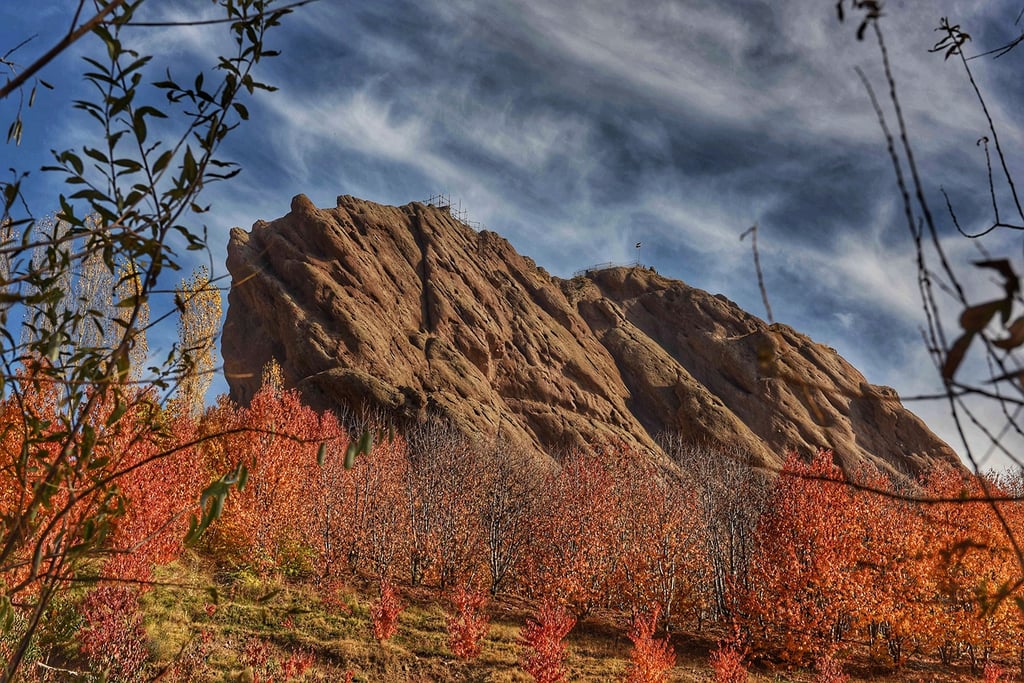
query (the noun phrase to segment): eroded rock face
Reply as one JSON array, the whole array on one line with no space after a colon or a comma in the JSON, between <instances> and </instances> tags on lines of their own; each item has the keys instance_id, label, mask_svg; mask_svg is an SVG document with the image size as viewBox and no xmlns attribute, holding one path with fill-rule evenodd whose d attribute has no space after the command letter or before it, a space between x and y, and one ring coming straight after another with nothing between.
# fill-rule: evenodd
<instances>
[{"instance_id":1,"label":"eroded rock face","mask_svg":"<svg viewBox=\"0 0 1024 683\"><path fill-rule=\"evenodd\" d=\"M888 470L912 472L937 461L957 463L956 455L901 404L892 389L868 385L862 375L833 351L782 325L770 326L726 300L641 268L610 268L566 281L551 277L492 231L477 233L442 209L417 203L392 208L341 195L334 209L318 209L300 194L285 217L231 232L227 261L232 280L222 351L232 399L245 403L257 389L262 367L276 357L288 385L296 386L317 409L383 409L412 420L437 412L471 435L503 435L549 452L587 443L617 441L653 450L657 434L674 431L696 442L715 442L744 448L758 464L778 465L787 448L831 447L846 467L866 462Z\"/></svg>"}]
</instances>

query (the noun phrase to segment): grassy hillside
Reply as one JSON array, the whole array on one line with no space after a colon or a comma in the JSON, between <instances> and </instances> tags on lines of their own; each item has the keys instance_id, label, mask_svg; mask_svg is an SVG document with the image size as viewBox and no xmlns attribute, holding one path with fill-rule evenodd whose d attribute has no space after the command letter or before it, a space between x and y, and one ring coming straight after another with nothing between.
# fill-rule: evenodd
<instances>
[{"instance_id":1,"label":"grassy hillside","mask_svg":"<svg viewBox=\"0 0 1024 683\"><path fill-rule=\"evenodd\" d=\"M405 608L400 614L397 634L383 644L374 639L370 612L377 595L371 580L338 587L334 600L323 601L322 591L308 581L258 577L250 571L217 571L214 561L191 552L158 572L156 580L170 584L147 592L141 602L151 659L149 671L167 681L343 681L349 672L353 681L396 683L419 681L527 682L533 680L519 666L522 627L535 613L535 604L517 597L499 596L486 607L491 623L479 657L464 662L449 649L446 619L452 607L436 588L400 589ZM632 644L626 636L628 625L625 615L603 611L580 621L567 636L567 664L570 681L621 681L629 667ZM912 657L900 670L873 656L864 644L851 647L845 667L852 680L953 681L973 678L967 666L941 668L926 659ZM676 633L670 638L678 659L667 680L682 682L716 680L708 659L722 633L712 629L702 633ZM789 669L762 664L752 668L750 681L804 681L823 680L813 669ZM181 585L194 585L196 590L181 590Z\"/></svg>"}]
</instances>

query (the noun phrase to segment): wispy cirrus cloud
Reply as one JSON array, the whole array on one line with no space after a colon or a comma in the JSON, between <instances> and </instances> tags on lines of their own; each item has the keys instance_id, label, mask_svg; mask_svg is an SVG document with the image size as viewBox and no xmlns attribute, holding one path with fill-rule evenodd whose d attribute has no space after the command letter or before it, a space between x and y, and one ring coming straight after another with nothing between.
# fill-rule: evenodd
<instances>
[{"instance_id":1,"label":"wispy cirrus cloud","mask_svg":"<svg viewBox=\"0 0 1024 683\"><path fill-rule=\"evenodd\" d=\"M916 393L936 386L936 376L920 337L921 313L910 237L879 123L854 68L861 68L884 101L886 91L879 52L871 39L855 40L855 17L840 25L833 0L621 3L610 0L382 0L309 4L288 18L270 40L283 57L266 62L263 76L281 89L253 101L252 120L238 130L222 151L245 169L232 184L209 188L215 260L222 259L227 228L284 214L291 196L301 191L326 206L341 192L399 205L444 190L463 200L470 213L558 276L601 261L631 261L638 256L665 274L726 295L754 313L762 309L749 246L738 235L757 222L763 269L776 317L847 355L873 381ZM982 301L991 282L972 271L978 245L956 236L940 190L948 192L963 226L974 231L991 221L984 150L975 144L988 127L961 65L930 52L941 15L970 31L977 52L1013 36L1018 0L904 0L888 3L882 24L913 150L950 264L969 281L968 299ZM1017 56L970 62L1007 149L1020 151L1024 99ZM224 51L223 34L196 28L139 30L155 48L187 65ZM207 15L209 2L152 4L153 15L168 19ZM0 7L0 37L26 30L30 16ZM1016 236L985 239L990 254L1016 255ZM56 137L74 133L65 121L47 122ZM1024 156L1012 152L1007 161L1018 175L1024 171ZM955 329L958 303L949 299L945 323ZM895 129L895 112L886 105L887 122ZM43 2L39 12L57 11L57 4ZM1004 208L1009 198L1004 186L997 195ZM943 411L924 406L936 421ZM945 422L933 425L948 437Z\"/></svg>"}]
</instances>

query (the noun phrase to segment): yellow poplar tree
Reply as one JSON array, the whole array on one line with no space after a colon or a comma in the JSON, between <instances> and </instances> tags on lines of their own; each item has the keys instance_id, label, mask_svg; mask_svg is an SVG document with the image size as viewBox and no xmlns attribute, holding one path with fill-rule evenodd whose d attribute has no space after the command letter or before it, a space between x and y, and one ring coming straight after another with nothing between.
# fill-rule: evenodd
<instances>
[{"instance_id":1,"label":"yellow poplar tree","mask_svg":"<svg viewBox=\"0 0 1024 683\"><path fill-rule=\"evenodd\" d=\"M272 388L275 393L280 393L284 386L284 377L282 368L275 358L271 358L271 360L264 365L261 375L261 386L268 386Z\"/></svg>"},{"instance_id":2,"label":"yellow poplar tree","mask_svg":"<svg viewBox=\"0 0 1024 683\"><path fill-rule=\"evenodd\" d=\"M115 287L114 274L104 261L102 249L94 249L82 258L79 272L75 280L74 289L74 298L79 311L83 313L79 325L76 348L101 349L110 349L112 340L121 328L111 321L115 316L113 299ZM85 220L87 227L97 233L105 232L105 228L100 224L98 215L89 215ZM148 319L148 308L145 315Z\"/></svg>"},{"instance_id":3,"label":"yellow poplar tree","mask_svg":"<svg viewBox=\"0 0 1024 683\"><path fill-rule=\"evenodd\" d=\"M221 318L221 298L219 290L211 284L209 272L205 266L201 266L193 272L192 278L182 281L175 295L181 312L179 319L179 343L185 362L176 400L177 408L182 414L188 413L194 416L201 414L217 361L215 341Z\"/></svg>"}]
</instances>

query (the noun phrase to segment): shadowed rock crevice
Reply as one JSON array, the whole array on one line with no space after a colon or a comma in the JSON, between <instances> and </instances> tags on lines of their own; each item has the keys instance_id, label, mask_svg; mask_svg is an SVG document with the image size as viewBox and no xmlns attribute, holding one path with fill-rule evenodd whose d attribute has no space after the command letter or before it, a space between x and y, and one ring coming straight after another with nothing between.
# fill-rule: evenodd
<instances>
[{"instance_id":1,"label":"shadowed rock crevice","mask_svg":"<svg viewBox=\"0 0 1024 683\"><path fill-rule=\"evenodd\" d=\"M429 256L429 239L425 232L419 208L415 207L412 216L412 224L413 232L420 254L417 272L420 278L422 331L434 333L436 329L431 308L431 291L430 287L431 277L431 266Z\"/></svg>"},{"instance_id":2,"label":"shadowed rock crevice","mask_svg":"<svg viewBox=\"0 0 1024 683\"><path fill-rule=\"evenodd\" d=\"M675 432L694 442L720 443L745 449L755 463L778 465L789 447L805 452L831 446L845 468L866 463L887 471L914 472L937 462L959 463L954 452L902 405L892 389L873 386L839 355L784 325L769 325L727 300L642 268L608 268L566 281L551 276L493 232L477 233L440 208L415 203L398 209L341 195L334 209L318 209L300 194L285 217L231 232L227 261L232 281L222 349L232 398L245 403L257 389L262 366L274 356L281 365L286 385L298 387L317 409L383 409L407 419L420 419L436 411L472 437L501 435L548 452L593 442L617 442L654 451L660 432Z\"/></svg>"}]
</instances>

